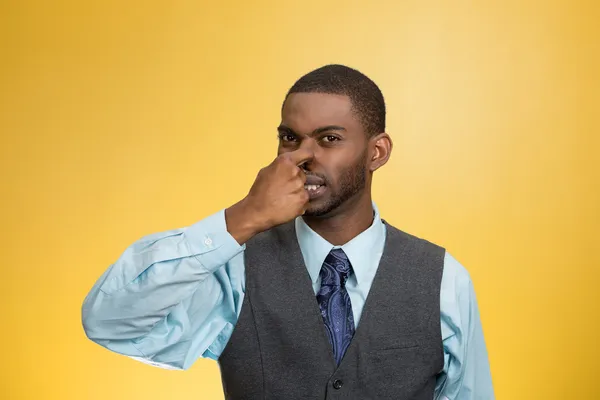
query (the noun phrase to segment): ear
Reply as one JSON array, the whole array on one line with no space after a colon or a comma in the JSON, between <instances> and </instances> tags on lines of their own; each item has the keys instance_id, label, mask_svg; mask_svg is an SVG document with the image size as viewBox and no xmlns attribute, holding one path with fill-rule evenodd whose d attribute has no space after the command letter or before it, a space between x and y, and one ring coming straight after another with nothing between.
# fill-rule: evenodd
<instances>
[{"instance_id":1,"label":"ear","mask_svg":"<svg viewBox=\"0 0 600 400\"><path fill-rule=\"evenodd\" d=\"M390 156L393 147L393 143L390 136L384 132L370 138L369 142L372 149L371 154L369 161L369 168L371 172L375 171L385 164L386 164Z\"/></svg>"}]
</instances>

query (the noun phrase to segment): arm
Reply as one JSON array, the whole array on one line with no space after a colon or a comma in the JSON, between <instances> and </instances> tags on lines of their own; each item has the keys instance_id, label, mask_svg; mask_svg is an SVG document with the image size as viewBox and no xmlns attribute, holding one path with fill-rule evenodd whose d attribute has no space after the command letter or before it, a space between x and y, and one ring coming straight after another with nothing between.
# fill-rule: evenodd
<instances>
[{"instance_id":1,"label":"arm","mask_svg":"<svg viewBox=\"0 0 600 400\"><path fill-rule=\"evenodd\" d=\"M147 236L129 246L116 262L100 277L84 300L82 308L82 320L85 333L91 340L112 351L155 365L167 368L188 369L198 357L217 358L228 340L240 310L244 292L244 275L243 254L244 246L240 246L227 229L223 210L189 227Z\"/></svg>"},{"instance_id":2,"label":"arm","mask_svg":"<svg viewBox=\"0 0 600 400\"><path fill-rule=\"evenodd\" d=\"M314 157L311 151L303 149L282 154L260 171L248 195L238 203L187 228L146 236L130 246L112 266L99 279L83 302L82 311L83 327L88 338L112 351L155 365L167 368L188 369L201 356L217 359L228 341L242 306L245 283L245 275L241 243L246 243L253 235L293 219L304 212L308 205L309 196L304 187L306 176L297 166Z\"/></svg>"},{"instance_id":3,"label":"arm","mask_svg":"<svg viewBox=\"0 0 600 400\"><path fill-rule=\"evenodd\" d=\"M441 301L442 336L445 356L444 371L438 379L435 399L444 400L495 400L487 351L474 288L467 270L448 253L446 253L442 283Z\"/></svg>"}]
</instances>

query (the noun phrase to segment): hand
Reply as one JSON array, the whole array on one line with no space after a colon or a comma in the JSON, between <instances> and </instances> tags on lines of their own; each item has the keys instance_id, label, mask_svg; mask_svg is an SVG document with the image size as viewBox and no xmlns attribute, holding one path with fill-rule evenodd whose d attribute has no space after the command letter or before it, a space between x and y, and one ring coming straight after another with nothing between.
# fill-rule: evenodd
<instances>
[{"instance_id":1,"label":"hand","mask_svg":"<svg viewBox=\"0 0 600 400\"><path fill-rule=\"evenodd\" d=\"M314 153L306 149L301 149L281 154L269 165L260 170L247 196L242 200L226 210L227 229L239 243L243 243L256 234L289 221L304 213L309 204L309 196L304 187L306 176L299 166L310 160L314 157Z\"/></svg>"}]
</instances>

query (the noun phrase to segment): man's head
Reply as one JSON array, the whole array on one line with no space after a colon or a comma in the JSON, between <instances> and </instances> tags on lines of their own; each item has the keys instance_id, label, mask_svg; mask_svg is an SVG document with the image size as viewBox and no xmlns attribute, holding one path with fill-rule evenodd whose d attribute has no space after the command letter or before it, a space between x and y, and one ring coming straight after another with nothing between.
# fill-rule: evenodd
<instances>
[{"instance_id":1,"label":"man's head","mask_svg":"<svg viewBox=\"0 0 600 400\"><path fill-rule=\"evenodd\" d=\"M282 120L279 129L279 154L305 147L314 151L314 158L302 166L306 171L311 199L305 216L330 216L353 207L362 201L370 201L371 173L387 162L392 146L390 138L385 132L385 105L382 93L373 81L355 69L340 65L327 65L304 75L289 90L282 107Z\"/></svg>"}]
</instances>

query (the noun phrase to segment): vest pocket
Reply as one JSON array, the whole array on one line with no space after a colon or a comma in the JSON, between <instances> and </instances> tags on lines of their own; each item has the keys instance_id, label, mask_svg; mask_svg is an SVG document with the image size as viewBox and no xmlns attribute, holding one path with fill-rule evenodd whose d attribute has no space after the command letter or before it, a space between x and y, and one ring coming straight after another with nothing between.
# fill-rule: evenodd
<instances>
[{"instance_id":1,"label":"vest pocket","mask_svg":"<svg viewBox=\"0 0 600 400\"><path fill-rule=\"evenodd\" d=\"M420 342L407 340L395 344L396 347L390 347L393 343L385 343L371 349L365 357L366 365L365 369L367 382L367 388L370 394L379 399L388 399L403 398L411 393L417 393L425 387L432 377L431 372L436 359L435 353L431 347L422 344L422 339Z\"/></svg>"},{"instance_id":2,"label":"vest pocket","mask_svg":"<svg viewBox=\"0 0 600 400\"><path fill-rule=\"evenodd\" d=\"M396 337L381 339L381 338L371 344L371 351L379 352L380 351L394 350L407 349L420 346L423 342L423 336L416 336L403 339L400 339Z\"/></svg>"}]
</instances>

